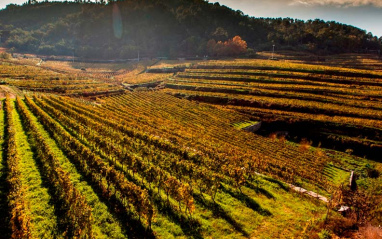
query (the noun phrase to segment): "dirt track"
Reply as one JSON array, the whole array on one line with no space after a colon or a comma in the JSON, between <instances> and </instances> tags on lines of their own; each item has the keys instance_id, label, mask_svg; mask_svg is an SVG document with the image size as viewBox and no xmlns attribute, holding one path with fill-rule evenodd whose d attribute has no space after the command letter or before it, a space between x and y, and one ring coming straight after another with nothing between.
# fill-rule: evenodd
<instances>
[{"instance_id":1,"label":"dirt track","mask_svg":"<svg viewBox=\"0 0 382 239\"><path fill-rule=\"evenodd\" d=\"M0 98L5 98L8 93L12 99L16 98L17 93L11 88L8 86L4 85L0 85Z\"/></svg>"}]
</instances>

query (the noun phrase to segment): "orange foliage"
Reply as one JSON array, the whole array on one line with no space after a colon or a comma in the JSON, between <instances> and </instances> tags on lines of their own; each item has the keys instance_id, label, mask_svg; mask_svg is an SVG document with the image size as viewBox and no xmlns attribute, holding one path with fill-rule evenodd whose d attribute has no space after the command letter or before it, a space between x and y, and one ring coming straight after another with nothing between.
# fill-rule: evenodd
<instances>
[{"instance_id":1,"label":"orange foliage","mask_svg":"<svg viewBox=\"0 0 382 239\"><path fill-rule=\"evenodd\" d=\"M220 41L216 43L217 42L213 39L209 40L207 44L207 50L210 55L219 56L236 56L245 53L247 49L247 43L239 36L235 36L235 37L224 42Z\"/></svg>"}]
</instances>

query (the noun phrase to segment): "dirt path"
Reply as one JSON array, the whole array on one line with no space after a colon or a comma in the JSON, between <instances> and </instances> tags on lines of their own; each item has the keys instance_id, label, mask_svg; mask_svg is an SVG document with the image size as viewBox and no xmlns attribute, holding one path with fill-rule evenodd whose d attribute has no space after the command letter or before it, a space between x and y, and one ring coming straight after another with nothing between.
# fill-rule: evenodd
<instances>
[{"instance_id":1,"label":"dirt path","mask_svg":"<svg viewBox=\"0 0 382 239\"><path fill-rule=\"evenodd\" d=\"M17 94L18 95L19 95L15 90L8 86L4 85L0 85L0 98L5 98L8 93L12 99L15 99Z\"/></svg>"},{"instance_id":2,"label":"dirt path","mask_svg":"<svg viewBox=\"0 0 382 239\"><path fill-rule=\"evenodd\" d=\"M309 191L303 188L293 185L294 184L284 183L288 185L291 190L292 188L292 190L306 195L317 199L326 203L330 202L329 201L328 198L327 198L312 191ZM259 173L255 173L255 174L263 177L267 177L268 176Z\"/></svg>"},{"instance_id":3,"label":"dirt path","mask_svg":"<svg viewBox=\"0 0 382 239\"><path fill-rule=\"evenodd\" d=\"M309 191L305 189L291 184L287 184L291 189L300 193L305 194L311 197L316 198L319 200L323 201L323 202L327 203L329 202L327 198L312 191Z\"/></svg>"}]
</instances>

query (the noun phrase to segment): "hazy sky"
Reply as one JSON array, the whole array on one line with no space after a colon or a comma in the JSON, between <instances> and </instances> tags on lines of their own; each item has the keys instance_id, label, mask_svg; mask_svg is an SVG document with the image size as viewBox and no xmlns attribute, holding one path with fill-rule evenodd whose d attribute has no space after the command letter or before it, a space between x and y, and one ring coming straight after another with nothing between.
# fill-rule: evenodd
<instances>
[{"instance_id":1,"label":"hazy sky","mask_svg":"<svg viewBox=\"0 0 382 239\"><path fill-rule=\"evenodd\" d=\"M210 2L218 2L222 5L225 5L236 10L238 9L251 16L260 17L287 17L296 18L304 20L320 18L327 21L331 20L355 26L377 35L378 37L382 36L382 0L226 0L214 1L210 0Z\"/></svg>"},{"instance_id":2,"label":"hazy sky","mask_svg":"<svg viewBox=\"0 0 382 239\"><path fill-rule=\"evenodd\" d=\"M219 3L227 6L236 10L238 9L251 16L260 17L287 17L296 18L304 20L319 18L325 20L332 20L361 28L378 36L382 36L382 0L220 0ZM0 0L0 9L11 3L22 4L28 0ZM209 2L215 2L217 1L211 0Z\"/></svg>"}]
</instances>

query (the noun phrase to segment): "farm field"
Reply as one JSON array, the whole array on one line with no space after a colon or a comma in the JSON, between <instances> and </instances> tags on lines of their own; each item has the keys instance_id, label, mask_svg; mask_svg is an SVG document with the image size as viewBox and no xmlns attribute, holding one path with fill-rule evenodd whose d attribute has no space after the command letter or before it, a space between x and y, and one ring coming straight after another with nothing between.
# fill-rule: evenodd
<instances>
[{"instance_id":1,"label":"farm field","mask_svg":"<svg viewBox=\"0 0 382 239\"><path fill-rule=\"evenodd\" d=\"M141 128L129 128L117 119L118 114L110 113L101 107L112 107L113 99L106 99L105 106L97 107L66 98L48 97L26 97L26 100L8 98L3 104L3 124L7 136L3 145L7 150L3 172L7 174L7 181L12 185L14 177L21 191L13 191L11 186L8 192L15 204L9 205L10 216L13 233L22 236L24 232L34 237L65 234L75 236L92 235L97 238L122 238L139 232L147 234L148 223L152 223L152 233L160 237L200 234L206 236L222 230L232 237L243 237L250 236L262 221L286 220L290 223L304 222L313 216L319 219L326 207L316 202L307 200L289 191L284 183L264 177L255 177L249 180L240 179L228 170L233 161L226 162L227 171L212 168L211 162L218 160L201 155L211 153L196 146L192 152L189 145L181 148L169 141L154 135L156 127L148 128L143 133ZM270 230L276 236L284 233L297 234L296 230L288 231L269 227L261 230ZM172 97L161 94L148 94L143 97L165 101ZM133 117L125 121L147 127L144 122L151 123L145 118L137 119ZM287 210L292 212L281 219L276 210ZM108 117L104 118L97 117L98 109L108 113ZM80 220L81 224L72 224L74 218ZM200 110L193 104L189 104L195 111ZM124 218L127 214L131 218L126 222ZM137 95L126 95L137 99ZM81 126L85 121L88 128ZM145 106L150 107L150 99ZM288 197L287 203L281 202ZM222 188L215 188L220 183ZM22 204L22 208L14 206ZM241 211L246 214L236 214Z\"/></svg>"},{"instance_id":2,"label":"farm field","mask_svg":"<svg viewBox=\"0 0 382 239\"><path fill-rule=\"evenodd\" d=\"M169 79L166 83L164 91L175 96L218 105L224 108L233 109L256 119L264 120L261 134L265 136L282 131L289 131L289 138L295 138L294 142L299 142L304 138L311 139L317 146L320 142L324 148L334 144L341 150L352 149L355 154L361 157L365 156L378 160L381 153L382 142L380 136L382 127L381 122L382 113L380 94L382 87L382 76L380 72L357 69L353 69L285 62L259 60L220 61L197 64L191 68ZM304 128L308 128L307 132Z\"/></svg>"},{"instance_id":3,"label":"farm field","mask_svg":"<svg viewBox=\"0 0 382 239\"><path fill-rule=\"evenodd\" d=\"M1 63L0 74L3 84L6 84L17 87L21 91L54 93L82 97L118 94L124 92L124 88L120 83L110 82L109 78L105 77L81 76L83 75L74 74L71 71L67 72L61 70L27 64L23 64L26 62L12 61L2 61Z\"/></svg>"},{"instance_id":4,"label":"farm field","mask_svg":"<svg viewBox=\"0 0 382 239\"><path fill-rule=\"evenodd\" d=\"M334 55L320 56L313 54L305 52L285 51L279 51L273 55L273 57L279 60L287 60L288 62L299 63L314 65L324 65L332 67L334 66L339 67L358 69L371 70L381 72L382 62L380 57L376 54L366 54L346 53ZM259 52L258 56L264 59L268 59L272 58L272 52L263 51L265 52Z\"/></svg>"},{"instance_id":5,"label":"farm field","mask_svg":"<svg viewBox=\"0 0 382 239\"><path fill-rule=\"evenodd\" d=\"M305 64L285 61L253 60L218 60L186 64L186 71L173 74L147 73L142 66L111 77L91 76L90 70L79 77L65 64L50 68L1 62L1 82L0 139L1 160L0 169L0 214L5 215L0 223L0 234L16 238L273 238L315 238L325 228L335 232L335 224L347 219L336 212L340 206L347 204L357 210L380 215L380 208L364 208L365 205L350 205L349 179L352 171L357 175L358 196L380 198L380 179L377 174L382 169L379 158L382 146L381 104L382 74L376 71ZM294 189L301 186L328 199L328 204ZM168 61L155 64L147 68L179 66L176 62ZM254 133L241 130L260 122L262 127Z\"/></svg>"}]
</instances>

